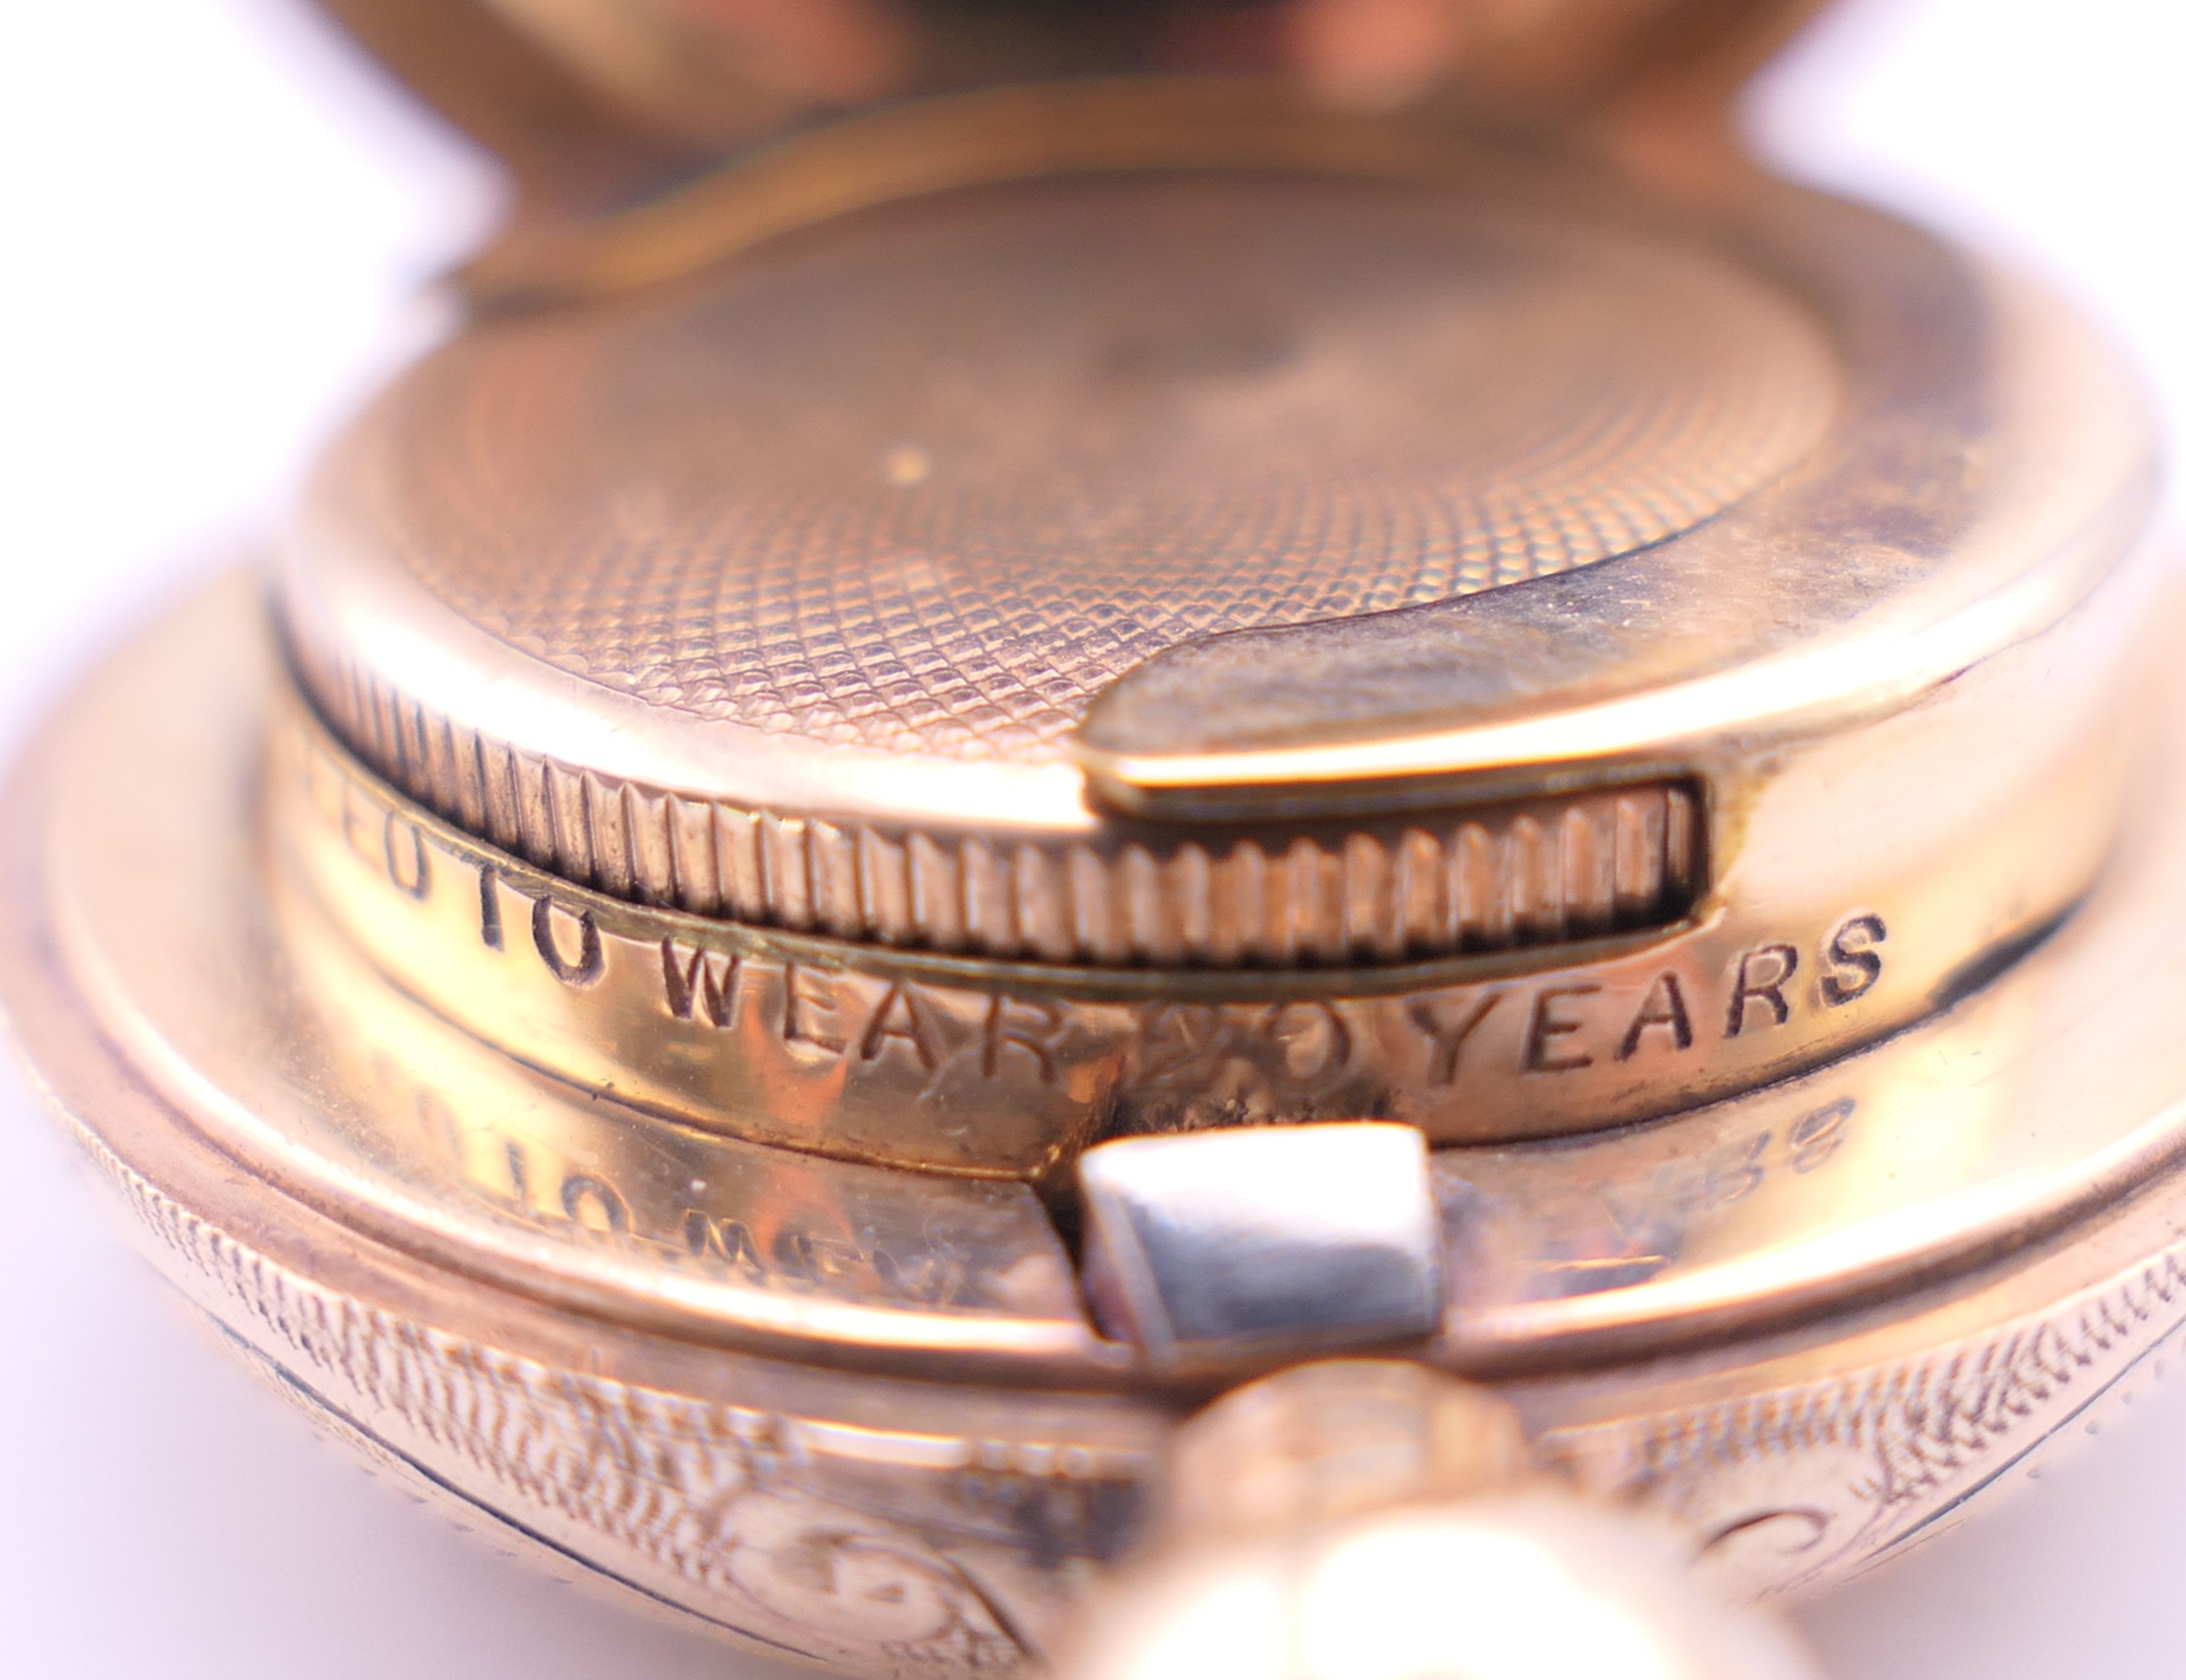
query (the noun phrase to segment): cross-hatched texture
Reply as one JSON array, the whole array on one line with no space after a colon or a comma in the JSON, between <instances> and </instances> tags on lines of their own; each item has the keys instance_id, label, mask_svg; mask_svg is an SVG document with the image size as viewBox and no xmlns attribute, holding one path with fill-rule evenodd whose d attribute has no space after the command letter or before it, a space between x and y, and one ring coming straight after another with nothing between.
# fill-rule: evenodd
<instances>
[{"instance_id":1,"label":"cross-hatched texture","mask_svg":"<svg viewBox=\"0 0 2186 1680\"><path fill-rule=\"evenodd\" d=\"M554 666L705 723L729 721L810 742L971 759L1049 759L1096 691L1149 654L1210 632L1327 619L1446 598L1602 560L1683 531L1800 461L1826 427L1837 391L1831 353L1800 305L1701 244L1420 190L1241 175L1040 183L896 205L780 241L701 281L576 316L551 314L474 333L401 385L360 439L350 518L457 613Z\"/></svg>"}]
</instances>

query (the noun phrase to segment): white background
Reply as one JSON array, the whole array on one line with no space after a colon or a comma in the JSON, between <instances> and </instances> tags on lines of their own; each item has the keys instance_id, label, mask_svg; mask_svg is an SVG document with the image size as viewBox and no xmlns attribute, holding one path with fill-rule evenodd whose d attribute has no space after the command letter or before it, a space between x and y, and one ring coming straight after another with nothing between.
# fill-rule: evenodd
<instances>
[{"instance_id":1,"label":"white background","mask_svg":"<svg viewBox=\"0 0 2186 1680\"><path fill-rule=\"evenodd\" d=\"M70 669L266 522L317 439L434 323L420 285L479 236L498 202L491 169L388 89L328 31L270 0L5 0L0 6L0 737L12 746ZM601 1604L503 1561L323 1448L195 1332L121 1242L18 1079L0 1082L0 1675L235 1680L733 1676L777 1672ZM1847 0L1757 87L1751 115L1762 146L1789 170L1897 204L2049 273L2134 345L2173 417L2186 412L2186 7L2173 0ZM1914 1554L1801 1612L1838 1680L2176 1677L2186 1672L2186 1385L2145 1392L2098 1444Z\"/></svg>"}]
</instances>

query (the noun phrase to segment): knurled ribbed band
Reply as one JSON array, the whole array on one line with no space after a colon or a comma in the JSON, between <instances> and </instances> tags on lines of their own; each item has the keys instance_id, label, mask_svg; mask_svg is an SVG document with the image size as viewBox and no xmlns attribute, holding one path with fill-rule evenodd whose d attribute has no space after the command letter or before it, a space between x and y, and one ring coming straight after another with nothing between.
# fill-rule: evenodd
<instances>
[{"instance_id":1,"label":"knurled ribbed band","mask_svg":"<svg viewBox=\"0 0 2186 1680\"><path fill-rule=\"evenodd\" d=\"M1055 962L1271 965L1351 962L1518 948L1675 922L1691 906L1703 874L1697 796L1687 782L1667 781L1366 823L1180 829L1117 823L1084 837L995 838L752 809L646 787L517 749L448 720L354 667L314 662L305 684L338 734L374 770L448 821L564 878L632 901L886 945Z\"/></svg>"}]
</instances>

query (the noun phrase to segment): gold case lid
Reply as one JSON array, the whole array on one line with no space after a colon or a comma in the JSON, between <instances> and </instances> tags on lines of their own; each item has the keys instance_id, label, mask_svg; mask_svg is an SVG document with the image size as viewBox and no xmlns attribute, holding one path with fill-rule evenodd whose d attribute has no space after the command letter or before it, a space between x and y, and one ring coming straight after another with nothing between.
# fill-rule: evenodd
<instances>
[{"instance_id":1,"label":"gold case lid","mask_svg":"<svg viewBox=\"0 0 2186 1680\"><path fill-rule=\"evenodd\" d=\"M2150 469L2144 417L2111 361L2061 313L1886 217L1764 182L1709 218L1662 206L1583 160L1159 81L997 91L849 120L715 179L703 227L757 232L683 280L483 322L402 379L329 456L287 550L283 602L298 668L328 720L378 769L446 816L547 868L625 896L894 944L1080 961L1383 960L1671 925L1693 904L1699 858L1673 809L1627 878L1577 864L1561 836L1600 790L1707 783L1716 814L1709 878L1722 878L1744 804L1786 741L1904 704L2068 613L2138 534ZM1446 884L1399 916L1355 882L1404 874L1421 843ZM1516 913L1470 916L1466 855L1487 847L1485 895ZM1277 856L1317 882L1285 896L1255 884ZM980 857L1011 884L978 910Z\"/></svg>"},{"instance_id":2,"label":"gold case lid","mask_svg":"<svg viewBox=\"0 0 2186 1680\"><path fill-rule=\"evenodd\" d=\"M1802 8L1679 0L1467 5L1387 0L1214 7L492 0L508 76L558 118L566 157L736 156L698 179L618 214L535 221L473 267L486 316L397 384L331 455L305 504L283 571L284 622L304 685L344 740L412 797L532 863L624 898L886 944L1063 962L1377 963L1673 928L1712 902L1786 743L1906 704L2069 613L2138 532L2149 457L2137 403L2070 322L1908 228L1734 169L1703 193L1651 191L1585 144L1359 107L1432 87L1563 130L1722 115L1728 65ZM1315 52L1410 53L1411 82L1338 87ZM449 71L435 70L511 133L507 91ZM1073 75L1194 64L1290 76Z\"/></svg>"},{"instance_id":3,"label":"gold case lid","mask_svg":"<svg viewBox=\"0 0 2186 1680\"><path fill-rule=\"evenodd\" d=\"M591 209L818 117L910 98L1031 80L1147 72L1241 72L1277 76L1337 105L1384 107L1444 92L1501 115L1567 126L1596 120L1711 123L1747 76L1820 0L319 0L362 43L431 104L511 163L533 216Z\"/></svg>"}]
</instances>

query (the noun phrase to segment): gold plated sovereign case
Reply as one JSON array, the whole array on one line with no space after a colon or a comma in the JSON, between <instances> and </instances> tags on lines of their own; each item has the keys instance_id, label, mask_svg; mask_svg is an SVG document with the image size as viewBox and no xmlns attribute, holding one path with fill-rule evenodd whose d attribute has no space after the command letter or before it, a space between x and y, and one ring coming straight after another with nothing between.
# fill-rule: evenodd
<instances>
[{"instance_id":1,"label":"gold plated sovereign case","mask_svg":"<svg viewBox=\"0 0 2186 1680\"><path fill-rule=\"evenodd\" d=\"M261 563L175 609L87 681L18 771L7 807L6 1001L29 1060L171 1274L255 1361L399 1474L636 1593L771 1649L855 1673L970 1672L1071 1660L1095 1675L1166 1675L1209 1638L1245 1674L1372 1674L1389 1639L1437 1673L1597 1673L1606 1649L1689 1676L1796 1672L1775 1635L1701 1601L1815 1586L1899 1546L2032 1450L2172 1328L2181 1113L2180 695L2146 650L2176 609L2148 539L2155 447L2134 383L2068 310L2028 283L1881 213L1767 177L1737 149L1725 102L1799 8L1696 0L1303 0L1200 6L341 0L345 23L511 164L517 212L458 280L462 324L367 408L328 454ZM1498 1616L1550 1666L1510 1666Z\"/></svg>"}]
</instances>

